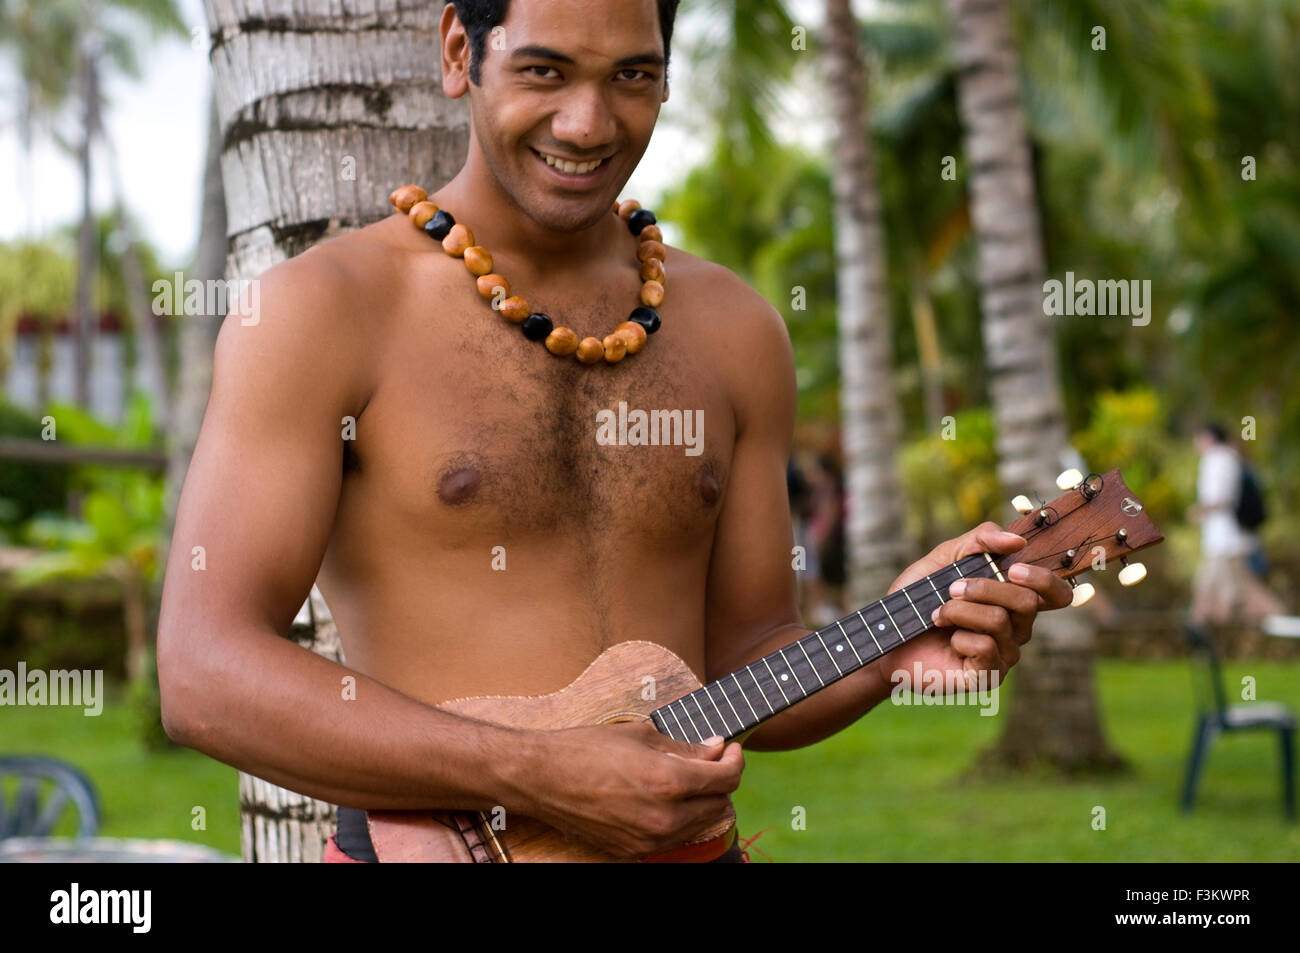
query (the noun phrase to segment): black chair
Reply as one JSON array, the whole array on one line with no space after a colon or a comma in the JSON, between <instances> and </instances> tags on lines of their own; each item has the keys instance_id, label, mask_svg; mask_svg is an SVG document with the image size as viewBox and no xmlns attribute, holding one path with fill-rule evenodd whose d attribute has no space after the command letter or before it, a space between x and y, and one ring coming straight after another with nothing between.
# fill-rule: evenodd
<instances>
[{"instance_id":1,"label":"black chair","mask_svg":"<svg viewBox=\"0 0 1300 953\"><path fill-rule=\"evenodd\" d=\"M1281 703L1259 702L1243 704L1228 704L1217 653L1212 637L1203 626L1188 621L1185 630L1193 655L1203 661L1206 671L1204 677L1198 680L1198 705L1197 724L1182 797L1182 809L1187 813L1193 809L1197 784L1210 744L1218 734L1258 729L1278 731L1280 746L1284 811L1289 821L1296 818L1294 740L1297 720L1294 712Z\"/></svg>"},{"instance_id":2,"label":"black chair","mask_svg":"<svg viewBox=\"0 0 1300 953\"><path fill-rule=\"evenodd\" d=\"M49 837L67 807L75 808L78 820L77 837L92 837L98 832L100 815L98 797L92 783L86 775L71 765L52 759L33 756L0 756L0 840L17 837ZM11 785L15 791L12 800L7 797L6 791Z\"/></svg>"}]
</instances>

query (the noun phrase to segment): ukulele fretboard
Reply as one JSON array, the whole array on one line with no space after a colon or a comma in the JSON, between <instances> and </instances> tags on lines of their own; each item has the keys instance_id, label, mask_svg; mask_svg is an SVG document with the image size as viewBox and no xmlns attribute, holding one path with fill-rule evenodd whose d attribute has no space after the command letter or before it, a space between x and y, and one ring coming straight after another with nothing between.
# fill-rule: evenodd
<instances>
[{"instance_id":1,"label":"ukulele fretboard","mask_svg":"<svg viewBox=\"0 0 1300 953\"><path fill-rule=\"evenodd\" d=\"M653 712L651 718L660 732L681 741L700 742L713 735L731 739L879 658L910 639L933 628L931 613L949 599L948 586L961 577L1001 578L1001 572L989 554L976 554L962 559L772 653Z\"/></svg>"}]
</instances>

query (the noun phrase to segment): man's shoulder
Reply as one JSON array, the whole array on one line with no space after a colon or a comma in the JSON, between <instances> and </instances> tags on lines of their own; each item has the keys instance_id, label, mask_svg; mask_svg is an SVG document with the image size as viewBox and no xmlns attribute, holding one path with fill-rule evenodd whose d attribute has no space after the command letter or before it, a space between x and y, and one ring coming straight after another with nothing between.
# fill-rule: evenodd
<instances>
[{"instance_id":1,"label":"man's shoulder","mask_svg":"<svg viewBox=\"0 0 1300 953\"><path fill-rule=\"evenodd\" d=\"M670 245L665 262L668 295L680 291L687 294L698 319L709 329L718 332L722 337L740 332L768 345L789 345L789 337L784 318L775 306L728 267Z\"/></svg>"}]
</instances>

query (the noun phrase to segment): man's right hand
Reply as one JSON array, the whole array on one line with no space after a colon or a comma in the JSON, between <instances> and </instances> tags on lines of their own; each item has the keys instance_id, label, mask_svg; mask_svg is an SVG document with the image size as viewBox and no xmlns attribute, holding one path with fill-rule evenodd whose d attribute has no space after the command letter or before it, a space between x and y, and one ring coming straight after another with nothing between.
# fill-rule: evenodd
<instances>
[{"instance_id":1,"label":"man's right hand","mask_svg":"<svg viewBox=\"0 0 1300 953\"><path fill-rule=\"evenodd\" d=\"M633 858L667 851L697 839L729 814L731 793L738 788L745 760L739 743L689 744L664 736L648 722L630 722L536 733L534 755L522 760L531 764L519 781L524 814L583 840L616 857Z\"/></svg>"}]
</instances>

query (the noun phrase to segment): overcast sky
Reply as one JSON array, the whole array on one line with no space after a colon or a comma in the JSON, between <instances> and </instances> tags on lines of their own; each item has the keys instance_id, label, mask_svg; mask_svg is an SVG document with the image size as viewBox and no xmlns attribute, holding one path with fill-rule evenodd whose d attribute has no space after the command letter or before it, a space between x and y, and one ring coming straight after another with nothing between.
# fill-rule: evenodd
<instances>
[{"instance_id":1,"label":"overcast sky","mask_svg":"<svg viewBox=\"0 0 1300 953\"><path fill-rule=\"evenodd\" d=\"M178 0L185 20L195 31L195 41L169 40L156 44L149 55L144 77L139 81L111 78L107 87L110 108L105 122L120 155L128 205L143 227L144 237L160 251L164 265L186 266L197 241L209 78L206 29L200 0ZM75 159L48 141L40 141L35 149L31 180L28 185L11 110L0 111L0 241L46 232L76 220L80 213L80 186ZM622 194L651 203L664 188L680 180L705 154L705 144L672 124L673 114L690 107L684 95L686 57L673 57L673 90L645 156ZM111 191L102 158L96 167L94 201L101 210L110 207ZM806 12L811 34L818 0L794 0L789 5L797 17ZM693 20L686 0L674 39L691 36ZM12 89L11 77L5 76L4 89Z\"/></svg>"}]
</instances>

